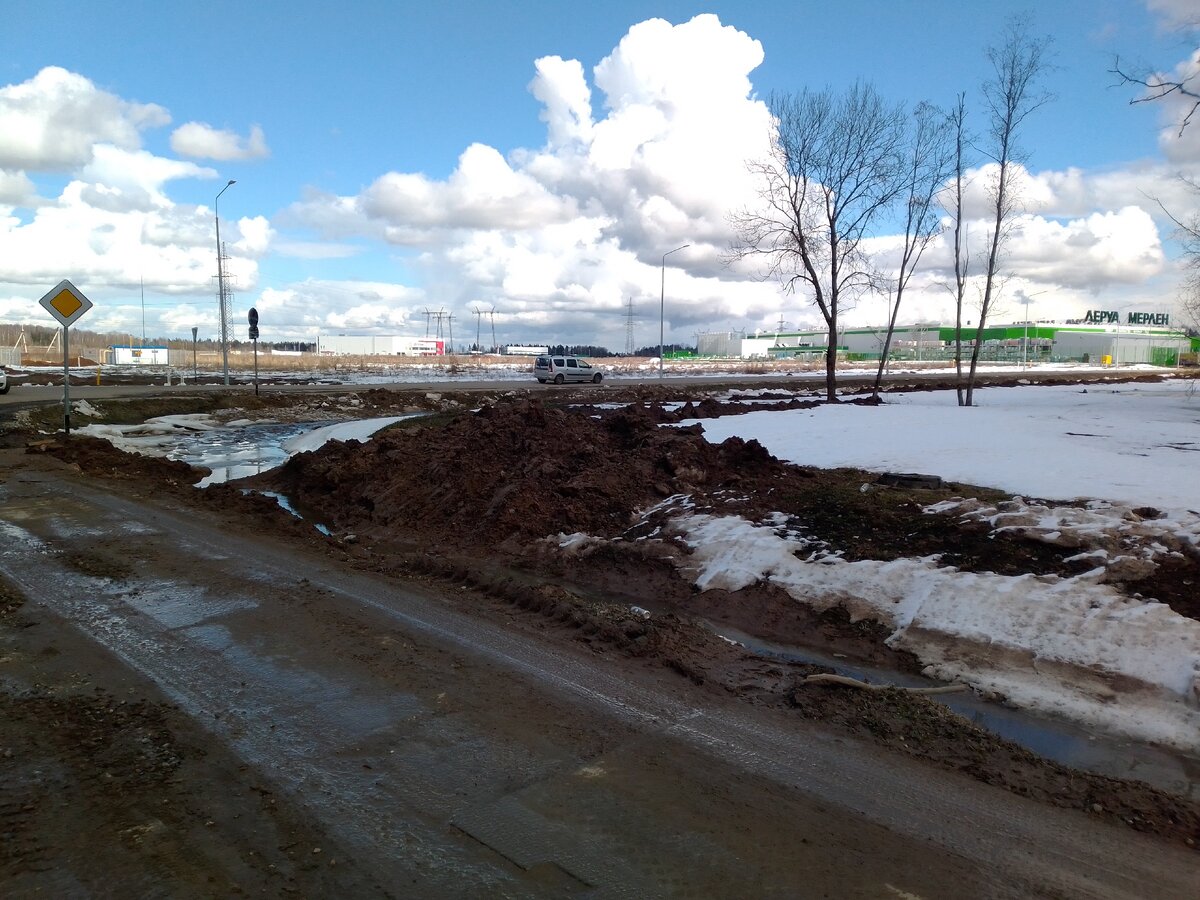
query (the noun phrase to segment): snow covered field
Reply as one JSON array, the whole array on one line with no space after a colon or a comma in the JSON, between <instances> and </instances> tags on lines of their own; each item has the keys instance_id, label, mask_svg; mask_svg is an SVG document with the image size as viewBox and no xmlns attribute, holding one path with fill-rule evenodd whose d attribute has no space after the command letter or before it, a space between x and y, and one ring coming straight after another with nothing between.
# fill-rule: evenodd
<instances>
[{"instance_id":1,"label":"snow covered field","mask_svg":"<svg viewBox=\"0 0 1200 900\"><path fill-rule=\"evenodd\" d=\"M952 391L889 395L883 407L839 405L783 412L757 412L700 421L714 443L733 435L757 440L782 459L807 465L935 474L954 481L997 487L1013 493L1016 499L1000 506L954 501L929 507L930 515L960 515L1075 549L1095 567L1077 578L961 572L932 558L850 562L806 548L802 538L772 522L753 524L739 518L684 513L674 524L693 550L687 570L698 586L732 589L766 578L818 609L841 603L857 618L873 617L894 630L888 642L919 655L932 677L962 681L1019 705L1069 717L1126 735L1200 752L1200 624L1155 601L1127 597L1106 583L1118 573L1200 545L1200 455L1200 400L1189 381L1154 384L996 388L980 391L976 408L959 409ZM1026 502L1027 496L1077 500L1065 506Z\"/></svg>"}]
</instances>

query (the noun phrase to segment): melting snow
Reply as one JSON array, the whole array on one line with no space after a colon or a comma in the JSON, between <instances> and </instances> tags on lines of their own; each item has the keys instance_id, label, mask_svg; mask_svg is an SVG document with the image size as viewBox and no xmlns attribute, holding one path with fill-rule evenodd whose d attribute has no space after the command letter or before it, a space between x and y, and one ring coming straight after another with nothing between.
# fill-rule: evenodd
<instances>
[{"instance_id":1,"label":"melting snow","mask_svg":"<svg viewBox=\"0 0 1200 900\"><path fill-rule=\"evenodd\" d=\"M694 551L683 563L699 588L736 589L767 579L818 610L841 604L856 618L874 618L893 630L888 642L917 654L933 677L963 681L1019 705L1060 714L1138 738L1200 750L1200 622L1178 615L1163 603L1124 596L1104 580L1140 572L1166 555L1193 552L1200 541L1200 479L1188 450L1200 450L1200 404L1186 380L1151 384L994 388L979 391L977 408L959 409L953 391L888 395L884 406L828 405L806 410L755 413L700 420L708 440L757 439L774 455L797 464L936 474L951 481L1002 488L1022 496L995 506L963 497L932 505L925 512L985 522L994 528L1081 551L1071 558L1095 563L1093 570L1072 578L971 573L937 565L937 558L849 562L813 551L801 533L789 532L780 513L761 527L739 518L684 512L671 524ZM1085 498L1063 506L1021 498Z\"/></svg>"}]
</instances>

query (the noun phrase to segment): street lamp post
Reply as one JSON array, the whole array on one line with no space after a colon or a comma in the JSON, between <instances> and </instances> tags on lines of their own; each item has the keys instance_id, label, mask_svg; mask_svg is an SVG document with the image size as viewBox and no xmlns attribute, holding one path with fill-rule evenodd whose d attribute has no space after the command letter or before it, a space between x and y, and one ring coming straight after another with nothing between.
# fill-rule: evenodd
<instances>
[{"instance_id":1,"label":"street lamp post","mask_svg":"<svg viewBox=\"0 0 1200 900\"><path fill-rule=\"evenodd\" d=\"M1026 314L1024 324L1023 355L1022 369L1027 369L1028 365L1028 340L1029 318L1029 311L1030 297L1025 294L1024 301Z\"/></svg>"},{"instance_id":2,"label":"street lamp post","mask_svg":"<svg viewBox=\"0 0 1200 900\"><path fill-rule=\"evenodd\" d=\"M225 301L226 293L219 225L219 197L231 186L235 184L236 180L229 180L217 195L214 201L214 211L216 230L218 273L219 318L223 365L224 385L230 385L228 358L228 326Z\"/></svg>"},{"instance_id":3,"label":"street lamp post","mask_svg":"<svg viewBox=\"0 0 1200 900\"><path fill-rule=\"evenodd\" d=\"M1025 306L1024 331L1022 362L1022 369L1028 369L1028 335L1030 320L1029 306L1031 302L1032 298L1048 292L1047 289L1030 294L1022 292L1022 301Z\"/></svg>"},{"instance_id":4,"label":"street lamp post","mask_svg":"<svg viewBox=\"0 0 1200 900\"><path fill-rule=\"evenodd\" d=\"M660 379L664 377L663 359L664 355L664 339L665 331L664 327L665 319L665 265L666 257L690 246L690 244L685 244L663 254L662 263L660 293L660 355L659 357Z\"/></svg>"}]
</instances>

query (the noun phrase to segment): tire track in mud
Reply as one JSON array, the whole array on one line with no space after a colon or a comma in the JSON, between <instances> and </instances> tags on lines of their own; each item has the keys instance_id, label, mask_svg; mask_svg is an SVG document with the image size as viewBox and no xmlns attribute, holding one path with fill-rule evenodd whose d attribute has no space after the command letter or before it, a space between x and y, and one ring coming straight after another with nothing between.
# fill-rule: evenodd
<instances>
[{"instance_id":1,"label":"tire track in mud","mask_svg":"<svg viewBox=\"0 0 1200 900\"><path fill-rule=\"evenodd\" d=\"M1085 897L1138 897L1152 884L1158 897L1193 896L1200 873L1194 854L1089 821L1082 816L1040 807L959 778L941 778L907 760L888 757L808 727L787 727L783 720L732 705L697 707L642 678L457 613L433 595L310 560L277 545L255 544L257 572L281 584L307 583L383 615L401 626L451 650L490 661L562 696L621 720L643 734L671 738L744 770L960 856L989 871L993 897L1052 892ZM521 815L503 796L491 804L454 810L450 822L501 857L452 839L421 808L439 805L436 784L421 792L421 765L413 765L400 792L363 775L360 760L333 739L349 727L338 711L367 701L308 675L301 678L238 646L224 627L205 621L222 611L202 611L200 620L165 623L122 607L129 588L115 590L104 581L55 568L15 526L8 525L0 565L30 595L54 600L50 605L155 682L201 723L314 811L360 859L374 859L383 884L414 877L437 892L461 894L466 886L496 896L533 893L519 877L539 857L533 848L552 845L552 823ZM65 482L42 481L38 488L96 511L115 526L133 521L163 537L201 557L210 575L220 569L231 584L244 579L244 545L236 538L200 521ZM603 846L591 851L559 836L559 855L582 889L594 880ZM654 885L622 880L611 867L597 896L652 895ZM412 716L417 698L393 698L366 717L376 723ZM226 698L230 686L258 677L255 706L239 709Z\"/></svg>"}]
</instances>

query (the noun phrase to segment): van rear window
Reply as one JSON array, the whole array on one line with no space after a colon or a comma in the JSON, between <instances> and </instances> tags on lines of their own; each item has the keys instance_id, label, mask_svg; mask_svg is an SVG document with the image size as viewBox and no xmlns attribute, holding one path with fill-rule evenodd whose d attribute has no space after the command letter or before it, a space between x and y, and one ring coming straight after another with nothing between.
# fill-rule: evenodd
<instances>
[{"instance_id":1,"label":"van rear window","mask_svg":"<svg viewBox=\"0 0 1200 900\"><path fill-rule=\"evenodd\" d=\"M550 360L548 357L540 356L536 360L535 365L539 367L550 367Z\"/></svg>"}]
</instances>

